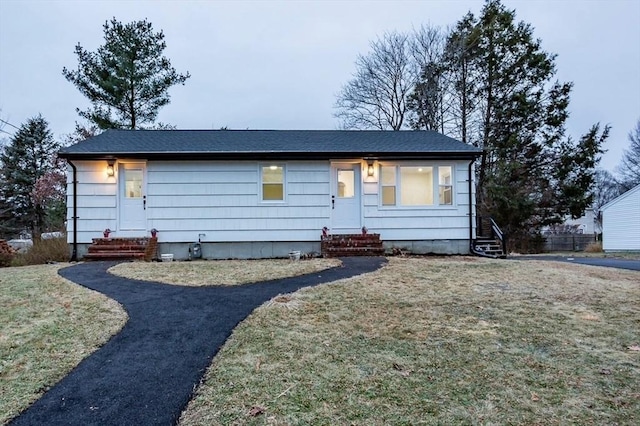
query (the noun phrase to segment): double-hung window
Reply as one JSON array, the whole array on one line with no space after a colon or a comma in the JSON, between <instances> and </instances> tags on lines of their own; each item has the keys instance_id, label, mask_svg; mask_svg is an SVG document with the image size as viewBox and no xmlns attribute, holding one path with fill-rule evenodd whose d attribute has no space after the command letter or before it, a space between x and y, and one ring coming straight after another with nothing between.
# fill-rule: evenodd
<instances>
[{"instance_id":1,"label":"double-hung window","mask_svg":"<svg viewBox=\"0 0 640 426\"><path fill-rule=\"evenodd\" d=\"M414 165L403 166L399 165L382 165L380 171L380 197L382 206L404 206L409 207L422 206L453 205L453 187L452 166Z\"/></svg>"},{"instance_id":2,"label":"double-hung window","mask_svg":"<svg viewBox=\"0 0 640 426\"><path fill-rule=\"evenodd\" d=\"M261 165L261 187L262 201L285 201L285 170L283 165Z\"/></svg>"},{"instance_id":3,"label":"double-hung window","mask_svg":"<svg viewBox=\"0 0 640 426\"><path fill-rule=\"evenodd\" d=\"M439 187L439 205L453 205L453 193L452 170L452 166L439 166L438 171L439 181L438 179Z\"/></svg>"},{"instance_id":4,"label":"double-hung window","mask_svg":"<svg viewBox=\"0 0 640 426\"><path fill-rule=\"evenodd\" d=\"M392 206L396 205L396 166L381 166L381 198L383 206Z\"/></svg>"}]
</instances>

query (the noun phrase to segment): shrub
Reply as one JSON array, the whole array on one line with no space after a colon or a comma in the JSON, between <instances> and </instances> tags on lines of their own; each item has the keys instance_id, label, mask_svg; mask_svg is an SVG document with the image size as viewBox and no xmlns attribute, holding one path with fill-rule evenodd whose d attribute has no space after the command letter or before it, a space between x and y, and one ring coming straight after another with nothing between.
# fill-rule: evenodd
<instances>
[{"instance_id":1,"label":"shrub","mask_svg":"<svg viewBox=\"0 0 640 426\"><path fill-rule=\"evenodd\" d=\"M6 253L0 253L0 267L6 267L11 266L15 255Z\"/></svg>"},{"instance_id":2,"label":"shrub","mask_svg":"<svg viewBox=\"0 0 640 426\"><path fill-rule=\"evenodd\" d=\"M10 246L9 246L7 242L3 240L0 240L0 267L5 267L10 266L13 259L15 255L15 250Z\"/></svg>"},{"instance_id":3,"label":"shrub","mask_svg":"<svg viewBox=\"0 0 640 426\"><path fill-rule=\"evenodd\" d=\"M601 241L597 241L599 242L594 242L587 245L584 251L590 253L599 253L603 252L602 243Z\"/></svg>"},{"instance_id":4,"label":"shrub","mask_svg":"<svg viewBox=\"0 0 640 426\"><path fill-rule=\"evenodd\" d=\"M60 238L52 238L35 241L32 247L25 253L18 253L12 261L12 266L21 266L43 264L50 262L64 262L69 260L69 249L66 241L66 237Z\"/></svg>"}]
</instances>

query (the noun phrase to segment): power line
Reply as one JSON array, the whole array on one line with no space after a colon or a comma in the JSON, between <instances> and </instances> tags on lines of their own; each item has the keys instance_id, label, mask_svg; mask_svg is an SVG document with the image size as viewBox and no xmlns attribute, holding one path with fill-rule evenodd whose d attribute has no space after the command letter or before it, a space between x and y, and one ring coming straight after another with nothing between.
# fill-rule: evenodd
<instances>
[{"instance_id":1,"label":"power line","mask_svg":"<svg viewBox=\"0 0 640 426\"><path fill-rule=\"evenodd\" d=\"M20 128L0 118L0 122L1 122L10 126L18 130L20 130Z\"/></svg>"}]
</instances>

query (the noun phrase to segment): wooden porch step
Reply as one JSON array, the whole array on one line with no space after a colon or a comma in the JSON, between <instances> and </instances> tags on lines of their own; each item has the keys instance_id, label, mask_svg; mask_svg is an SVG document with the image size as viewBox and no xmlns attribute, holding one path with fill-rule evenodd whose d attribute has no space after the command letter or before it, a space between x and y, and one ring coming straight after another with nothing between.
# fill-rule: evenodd
<instances>
[{"instance_id":1,"label":"wooden porch step","mask_svg":"<svg viewBox=\"0 0 640 426\"><path fill-rule=\"evenodd\" d=\"M363 256L378 256L384 254L383 242L380 239L380 234L333 234L321 240L321 249L323 256L328 257Z\"/></svg>"},{"instance_id":2,"label":"wooden porch step","mask_svg":"<svg viewBox=\"0 0 640 426\"><path fill-rule=\"evenodd\" d=\"M106 238L93 238L92 241L93 245L109 245L138 244L142 244L146 245L151 238L145 237L110 237Z\"/></svg>"},{"instance_id":3,"label":"wooden porch step","mask_svg":"<svg viewBox=\"0 0 640 426\"><path fill-rule=\"evenodd\" d=\"M474 240L473 247L475 254L488 257L498 258L502 258L506 257L504 253L502 245L500 241L495 239L489 238L484 238L482 237Z\"/></svg>"},{"instance_id":4,"label":"wooden porch step","mask_svg":"<svg viewBox=\"0 0 640 426\"><path fill-rule=\"evenodd\" d=\"M325 250L323 254L327 257L338 257L361 256L380 256L384 254L384 248L378 247L339 247L337 248L329 248Z\"/></svg>"},{"instance_id":5,"label":"wooden porch step","mask_svg":"<svg viewBox=\"0 0 640 426\"><path fill-rule=\"evenodd\" d=\"M92 244L88 248L88 253L83 257L88 260L104 260L127 259L143 259L148 261L152 260L157 251L157 238L139 237L128 238L121 237L117 238L94 238Z\"/></svg>"},{"instance_id":6,"label":"wooden porch step","mask_svg":"<svg viewBox=\"0 0 640 426\"><path fill-rule=\"evenodd\" d=\"M139 251L144 252L148 246L145 244L125 244L115 245L117 244L110 245L106 245L92 245L88 247L89 252L106 251Z\"/></svg>"},{"instance_id":7,"label":"wooden porch step","mask_svg":"<svg viewBox=\"0 0 640 426\"><path fill-rule=\"evenodd\" d=\"M144 259L146 253L142 252L98 252L88 253L84 255L85 259L95 260L110 259L129 259L133 258L138 259Z\"/></svg>"}]
</instances>

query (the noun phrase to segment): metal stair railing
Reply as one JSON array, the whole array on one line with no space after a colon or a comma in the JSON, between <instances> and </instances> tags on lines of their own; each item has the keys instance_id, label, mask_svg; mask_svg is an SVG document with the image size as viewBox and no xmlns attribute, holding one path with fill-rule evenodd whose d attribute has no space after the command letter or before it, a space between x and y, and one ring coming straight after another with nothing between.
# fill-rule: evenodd
<instances>
[{"instance_id":1,"label":"metal stair railing","mask_svg":"<svg viewBox=\"0 0 640 426\"><path fill-rule=\"evenodd\" d=\"M495 258L506 258L506 239L503 232L492 217L482 216L477 216L477 234L481 236L474 239L471 248L472 253L481 256ZM499 242L500 250L499 254L486 253L485 249L480 248L478 242L484 239L491 239ZM487 230L489 235L484 235ZM485 244L489 245L486 241ZM488 227L491 229L486 229Z\"/></svg>"}]
</instances>

